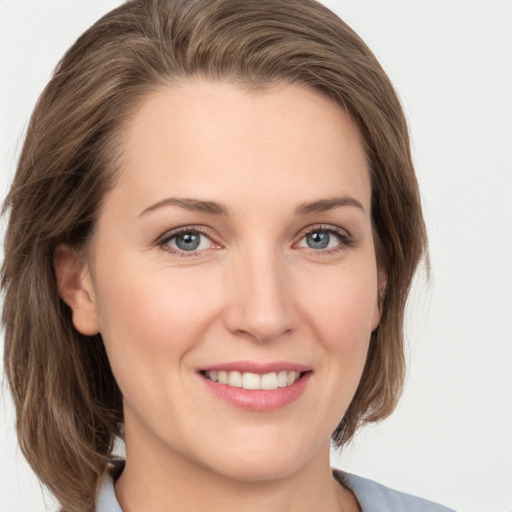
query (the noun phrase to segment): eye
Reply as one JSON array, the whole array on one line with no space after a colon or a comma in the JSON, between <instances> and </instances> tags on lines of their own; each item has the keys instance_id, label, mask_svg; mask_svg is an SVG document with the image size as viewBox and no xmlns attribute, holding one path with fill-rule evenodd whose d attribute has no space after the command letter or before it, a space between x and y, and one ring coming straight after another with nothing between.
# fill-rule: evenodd
<instances>
[{"instance_id":1,"label":"eye","mask_svg":"<svg viewBox=\"0 0 512 512\"><path fill-rule=\"evenodd\" d=\"M211 238L201 231L193 229L183 229L179 231L171 233L165 236L159 243L162 248L172 253L176 253L181 256L188 255L186 253L190 253L189 255L192 255L201 251L217 247L211 239Z\"/></svg>"},{"instance_id":2,"label":"eye","mask_svg":"<svg viewBox=\"0 0 512 512\"><path fill-rule=\"evenodd\" d=\"M339 228L329 227L315 227L304 234L297 244L297 247L302 247L330 253L338 250L342 250L348 246L353 244L352 238L345 232Z\"/></svg>"},{"instance_id":3,"label":"eye","mask_svg":"<svg viewBox=\"0 0 512 512\"><path fill-rule=\"evenodd\" d=\"M316 249L322 249L329 248L335 246L339 243L339 238L327 231L321 230L323 231L317 230L307 234L304 238L306 245L311 248Z\"/></svg>"}]
</instances>

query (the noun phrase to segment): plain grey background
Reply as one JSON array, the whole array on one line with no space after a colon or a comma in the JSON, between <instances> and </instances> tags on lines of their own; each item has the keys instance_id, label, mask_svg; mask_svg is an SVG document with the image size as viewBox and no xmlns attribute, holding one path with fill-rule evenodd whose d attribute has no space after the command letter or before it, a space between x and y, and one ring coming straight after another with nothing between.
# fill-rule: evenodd
<instances>
[{"instance_id":1,"label":"plain grey background","mask_svg":"<svg viewBox=\"0 0 512 512\"><path fill-rule=\"evenodd\" d=\"M409 374L405 392L396 413L382 424L364 429L342 455L333 454L333 464L402 490L442 502L462 512L512 512L512 0L325 0L326 4L351 25L375 52L397 88L411 126L413 149L431 244L432 276L429 284L420 276L414 287L407 317ZM80 33L105 12L121 2L112 0L0 0L0 194L4 197L13 173L29 115L56 62ZM23 512L45 510L41 489L16 447L11 400L4 390L0 404L0 512Z\"/></svg>"}]
</instances>

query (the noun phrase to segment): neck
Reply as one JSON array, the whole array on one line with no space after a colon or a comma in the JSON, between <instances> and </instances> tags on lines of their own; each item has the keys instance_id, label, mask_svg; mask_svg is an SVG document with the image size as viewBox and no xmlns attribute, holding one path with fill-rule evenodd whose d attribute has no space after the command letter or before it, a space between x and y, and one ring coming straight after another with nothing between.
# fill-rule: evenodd
<instances>
[{"instance_id":1,"label":"neck","mask_svg":"<svg viewBox=\"0 0 512 512\"><path fill-rule=\"evenodd\" d=\"M238 479L234 476L221 474L211 468L205 467L174 451L153 450L146 442L143 450L132 449L133 445L127 440L127 460L125 468L115 485L116 494L123 512L163 512L171 509L186 512L202 511L206 508L211 512L238 512L242 506L245 512L254 512L264 510L268 512L309 512L313 510L321 510L325 512L351 512L359 510L356 501L350 492L342 488L333 478L329 461L329 443L321 447L316 456L297 470L278 478L258 479Z\"/></svg>"}]
</instances>

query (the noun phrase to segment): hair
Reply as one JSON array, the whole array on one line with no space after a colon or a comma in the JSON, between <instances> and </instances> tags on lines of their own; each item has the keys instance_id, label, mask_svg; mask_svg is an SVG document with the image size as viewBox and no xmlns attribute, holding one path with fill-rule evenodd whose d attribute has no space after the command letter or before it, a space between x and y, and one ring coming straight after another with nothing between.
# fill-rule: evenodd
<instances>
[{"instance_id":1,"label":"hair","mask_svg":"<svg viewBox=\"0 0 512 512\"><path fill-rule=\"evenodd\" d=\"M122 435L123 414L121 393L114 379L100 335L88 337L74 329L70 311L59 295L52 259L56 246L63 241L80 252L88 242L106 193L115 186L120 154L119 135L140 103L154 90L193 78L231 81L249 89L262 89L280 82L300 84L321 92L349 113L360 131L369 164L372 193L372 219L378 267L387 277L386 291L380 299L382 315L379 327L372 333L367 360L357 392L332 438L339 447L345 444L361 424L381 420L393 411L404 382L403 316L407 297L416 266L426 251L426 237L416 178L411 158L407 125L399 100L386 74L364 42L330 10L313 0L130 0L104 16L82 35L62 58L33 112L11 189L3 208L9 215L1 280L5 297L2 320L5 331L5 370L15 404L18 438L21 450L44 485L50 489L65 511L93 510L97 482L113 458L113 441Z\"/></svg>"}]
</instances>

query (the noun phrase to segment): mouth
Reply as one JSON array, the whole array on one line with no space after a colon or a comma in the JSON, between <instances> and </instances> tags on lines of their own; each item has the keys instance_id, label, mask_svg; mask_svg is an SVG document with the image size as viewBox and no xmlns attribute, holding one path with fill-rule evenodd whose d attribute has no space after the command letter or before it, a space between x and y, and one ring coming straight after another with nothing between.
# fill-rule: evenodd
<instances>
[{"instance_id":1,"label":"mouth","mask_svg":"<svg viewBox=\"0 0 512 512\"><path fill-rule=\"evenodd\" d=\"M237 388L242 388L246 390L265 390L269 391L291 386L301 378L306 372L284 370L262 374L247 372L220 370L201 371L201 373L204 377L214 382Z\"/></svg>"},{"instance_id":2,"label":"mouth","mask_svg":"<svg viewBox=\"0 0 512 512\"><path fill-rule=\"evenodd\" d=\"M291 363L279 362L264 364L247 362L232 362L201 369L198 373L212 394L233 406L246 411L261 412L270 412L286 406L299 399L306 389L313 373L312 367Z\"/></svg>"}]
</instances>

